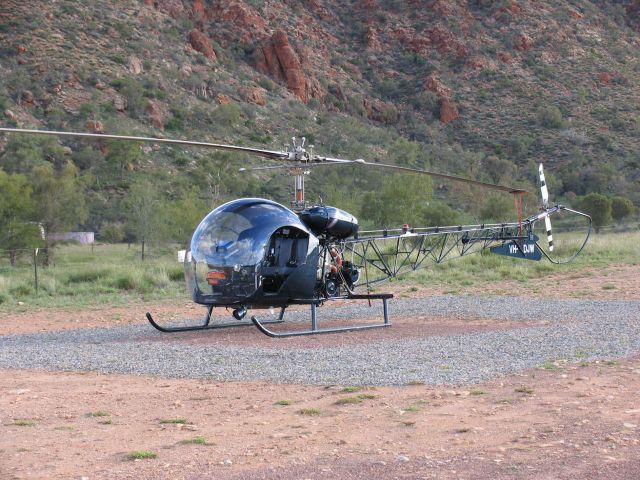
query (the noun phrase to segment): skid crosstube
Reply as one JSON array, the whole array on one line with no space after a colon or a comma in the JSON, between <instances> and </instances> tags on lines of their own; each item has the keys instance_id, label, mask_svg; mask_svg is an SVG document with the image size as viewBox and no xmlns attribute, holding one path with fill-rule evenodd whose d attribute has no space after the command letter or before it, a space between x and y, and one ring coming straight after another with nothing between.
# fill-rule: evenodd
<instances>
[{"instance_id":1,"label":"skid crosstube","mask_svg":"<svg viewBox=\"0 0 640 480\"><path fill-rule=\"evenodd\" d=\"M337 333L350 331L363 330L377 328L383 328L391 325L388 313L388 300L393 298L393 294L375 294L373 295L352 295L345 298L348 300L352 299L354 300L358 299L373 300L381 299L383 302L383 315L384 319L383 323L362 325L355 325L343 327L329 328L322 329L318 328L316 311L317 307L317 303L311 303L311 328L308 330L295 331L275 332L266 328L264 325L269 322L261 322L254 316L251 317L252 322L261 332L270 337L278 338L313 335L320 334ZM284 309L283 307L280 318L282 319L284 315Z\"/></svg>"},{"instance_id":2,"label":"skid crosstube","mask_svg":"<svg viewBox=\"0 0 640 480\"><path fill-rule=\"evenodd\" d=\"M207 306L207 313L204 319L203 324L190 326L176 327L164 327L157 323L149 312L146 313L146 317L152 326L161 332L166 333L170 333L194 331L239 327L247 326L251 326L252 322L230 322L211 324L210 323L213 306ZM280 314L279 319L265 322L266 323L282 323L284 315L284 308L282 308Z\"/></svg>"}]
</instances>

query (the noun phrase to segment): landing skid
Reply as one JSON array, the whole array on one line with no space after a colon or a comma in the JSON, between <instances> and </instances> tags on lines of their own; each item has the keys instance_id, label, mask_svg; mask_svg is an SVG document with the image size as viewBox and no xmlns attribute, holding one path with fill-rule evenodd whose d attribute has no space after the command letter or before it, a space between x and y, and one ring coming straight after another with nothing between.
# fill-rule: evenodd
<instances>
[{"instance_id":1,"label":"landing skid","mask_svg":"<svg viewBox=\"0 0 640 480\"><path fill-rule=\"evenodd\" d=\"M253 324L247 321L241 322L228 322L211 324L210 322L213 306L207 306L207 313L201 325L186 326L180 327L164 327L157 323L149 312L146 313L146 317L152 326L161 332L166 333L170 333L207 330L238 327L249 326ZM282 308L278 319L264 322L265 324L282 323L285 309Z\"/></svg>"},{"instance_id":2,"label":"landing skid","mask_svg":"<svg viewBox=\"0 0 640 480\"><path fill-rule=\"evenodd\" d=\"M349 299L365 299L369 300L376 299L381 299L383 302L383 313L384 323L361 325L355 325L343 327L329 328L322 329L318 328L316 311L317 307L317 303L311 303L311 328L308 330L297 331L275 332L266 328L264 325L271 322L261 322L254 316L251 317L252 322L261 332L270 337L279 338L334 333L387 327L391 325L388 314L388 300L394 296L391 294L379 294L375 295L354 295L346 298ZM284 318L284 307L281 312L280 319Z\"/></svg>"}]
</instances>

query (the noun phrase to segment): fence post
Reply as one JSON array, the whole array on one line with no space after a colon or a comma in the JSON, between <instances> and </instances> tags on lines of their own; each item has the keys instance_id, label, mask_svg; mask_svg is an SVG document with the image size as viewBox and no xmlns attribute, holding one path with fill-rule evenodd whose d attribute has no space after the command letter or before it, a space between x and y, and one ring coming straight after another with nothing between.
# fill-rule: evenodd
<instances>
[{"instance_id":1,"label":"fence post","mask_svg":"<svg viewBox=\"0 0 640 480\"><path fill-rule=\"evenodd\" d=\"M33 252L34 270L35 284L35 288L36 296L38 296L39 287L38 280L38 271L37 264L38 248L35 248Z\"/></svg>"}]
</instances>

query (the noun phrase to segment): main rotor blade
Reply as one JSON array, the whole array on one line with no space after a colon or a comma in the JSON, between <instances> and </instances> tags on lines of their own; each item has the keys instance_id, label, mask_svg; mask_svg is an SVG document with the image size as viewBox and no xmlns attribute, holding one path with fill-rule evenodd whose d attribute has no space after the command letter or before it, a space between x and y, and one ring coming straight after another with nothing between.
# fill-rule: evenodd
<instances>
[{"instance_id":1,"label":"main rotor blade","mask_svg":"<svg viewBox=\"0 0 640 480\"><path fill-rule=\"evenodd\" d=\"M182 140L118 135L91 133L37 130L10 128L0 128L0 132L33 134L57 136L102 139L110 139L157 143L172 144L211 148L219 150L241 152L262 157L276 159L288 159L290 155L286 152L265 150L248 147L202 142Z\"/></svg>"},{"instance_id":2,"label":"main rotor blade","mask_svg":"<svg viewBox=\"0 0 640 480\"><path fill-rule=\"evenodd\" d=\"M321 162L330 162L334 164L354 164L365 165L378 168L413 173L420 174L479 186L485 188L514 193L526 193L525 190L488 183L457 176L419 169L394 165L370 162L361 159L355 160L349 160L327 157L315 156L314 160Z\"/></svg>"}]
</instances>

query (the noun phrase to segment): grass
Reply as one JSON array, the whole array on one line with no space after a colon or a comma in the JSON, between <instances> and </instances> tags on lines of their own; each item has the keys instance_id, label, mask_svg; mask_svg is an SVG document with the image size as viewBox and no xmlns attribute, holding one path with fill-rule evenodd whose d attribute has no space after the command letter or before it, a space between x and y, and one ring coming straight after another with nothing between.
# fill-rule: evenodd
<instances>
[{"instance_id":1,"label":"grass","mask_svg":"<svg viewBox=\"0 0 640 480\"><path fill-rule=\"evenodd\" d=\"M71 431L75 430L75 427L70 425L66 425L64 426L59 426L54 428L54 430L61 431Z\"/></svg>"},{"instance_id":2,"label":"grass","mask_svg":"<svg viewBox=\"0 0 640 480\"><path fill-rule=\"evenodd\" d=\"M526 386L519 386L521 387L517 387L514 391L518 393L522 393L524 394L531 395L534 393L534 389L530 387Z\"/></svg>"},{"instance_id":3,"label":"grass","mask_svg":"<svg viewBox=\"0 0 640 480\"><path fill-rule=\"evenodd\" d=\"M477 396L479 396L487 394L487 392L481 389L474 389L470 390L470 395Z\"/></svg>"},{"instance_id":4,"label":"grass","mask_svg":"<svg viewBox=\"0 0 640 480\"><path fill-rule=\"evenodd\" d=\"M185 444L206 445L213 445L213 444L207 441L205 437L201 436L196 436L196 437L189 439L184 440L179 443Z\"/></svg>"},{"instance_id":5,"label":"grass","mask_svg":"<svg viewBox=\"0 0 640 480\"><path fill-rule=\"evenodd\" d=\"M89 417L105 417L110 415L108 412L100 410L96 411L87 413L86 416Z\"/></svg>"},{"instance_id":6,"label":"grass","mask_svg":"<svg viewBox=\"0 0 640 480\"><path fill-rule=\"evenodd\" d=\"M361 387L353 386L344 386L341 391L345 393L353 393L361 390Z\"/></svg>"},{"instance_id":7,"label":"grass","mask_svg":"<svg viewBox=\"0 0 640 480\"><path fill-rule=\"evenodd\" d=\"M25 419L14 419L14 421L6 425L11 426L32 427L36 425L35 421Z\"/></svg>"},{"instance_id":8,"label":"grass","mask_svg":"<svg viewBox=\"0 0 640 480\"><path fill-rule=\"evenodd\" d=\"M640 249L636 248L640 240L640 233L636 232L610 233L592 234L583 252L572 262L562 265L554 265L545 260L538 262L524 261L492 254L487 251L440 264L432 265L428 268L419 270L402 277L401 282L424 285L435 288L442 288L449 293L460 293L459 286L476 286L508 280L525 282L542 278L552 273L584 272L589 269L605 267L612 264L628 264L635 265L640 263ZM606 283L602 288L606 290L612 287Z\"/></svg>"},{"instance_id":9,"label":"grass","mask_svg":"<svg viewBox=\"0 0 640 480\"><path fill-rule=\"evenodd\" d=\"M156 452L145 450L139 450L131 452L127 455L127 459L130 460L154 459L158 456Z\"/></svg>"},{"instance_id":10,"label":"grass","mask_svg":"<svg viewBox=\"0 0 640 480\"><path fill-rule=\"evenodd\" d=\"M425 400L420 400L402 409L405 412L411 412L413 413L421 411L423 407L429 404L429 402Z\"/></svg>"},{"instance_id":11,"label":"grass","mask_svg":"<svg viewBox=\"0 0 640 480\"><path fill-rule=\"evenodd\" d=\"M192 423L188 420L189 419L177 417L179 418L167 419L162 419L158 422L161 424L180 424L184 425Z\"/></svg>"},{"instance_id":12,"label":"grass","mask_svg":"<svg viewBox=\"0 0 640 480\"><path fill-rule=\"evenodd\" d=\"M141 261L138 248L132 245L131 250L124 244L94 246L93 251L90 246L76 245L64 245L55 248L50 267L38 267L39 291L36 296L34 281L34 271L30 257L21 258L16 267L11 267L5 259L0 259L0 310L14 311L35 306L44 307L80 307L98 304L121 305L142 299L150 301L168 298L186 297L182 265L177 262L174 248L155 249L153 256Z\"/></svg>"},{"instance_id":13,"label":"grass","mask_svg":"<svg viewBox=\"0 0 640 480\"><path fill-rule=\"evenodd\" d=\"M546 370L553 371L557 371L562 369L557 365L557 364L555 360L549 359L548 358L541 366L541 368Z\"/></svg>"},{"instance_id":14,"label":"grass","mask_svg":"<svg viewBox=\"0 0 640 480\"><path fill-rule=\"evenodd\" d=\"M321 415L320 414L320 410L317 408L304 408L298 411L298 413L302 415L311 416Z\"/></svg>"},{"instance_id":15,"label":"grass","mask_svg":"<svg viewBox=\"0 0 640 480\"><path fill-rule=\"evenodd\" d=\"M372 394L360 394L356 396L345 397L338 399L335 403L336 405L340 405L353 404L362 403L364 400L377 398Z\"/></svg>"},{"instance_id":16,"label":"grass","mask_svg":"<svg viewBox=\"0 0 640 480\"><path fill-rule=\"evenodd\" d=\"M274 405L281 406L287 406L292 404L293 402L290 400L283 399L279 400L278 399L275 403L274 401Z\"/></svg>"},{"instance_id":17,"label":"grass","mask_svg":"<svg viewBox=\"0 0 640 480\"><path fill-rule=\"evenodd\" d=\"M150 301L187 297L183 277L183 267L176 260L176 248L157 248L152 250L153 255L141 263L138 245L129 247L125 244L89 246L65 245L55 248L50 267L38 269L39 291L36 296L33 268L29 255L21 258L16 267L11 267L5 258L0 259L0 311L20 311L34 307L75 308L105 304L112 306L130 304L139 300ZM485 252L430 266L399 278L401 282L406 282L410 291L417 291L417 285L427 285L451 293L463 293L466 288L508 280L522 282L522 287L535 288L536 283L530 281L542 278L552 273L583 272L613 264L640 264L640 232L624 233L604 233L592 235L586 248L578 258L569 264L556 266L546 261L530 262L495 255ZM605 290L615 289L614 285L606 283L601 287Z\"/></svg>"}]
</instances>

